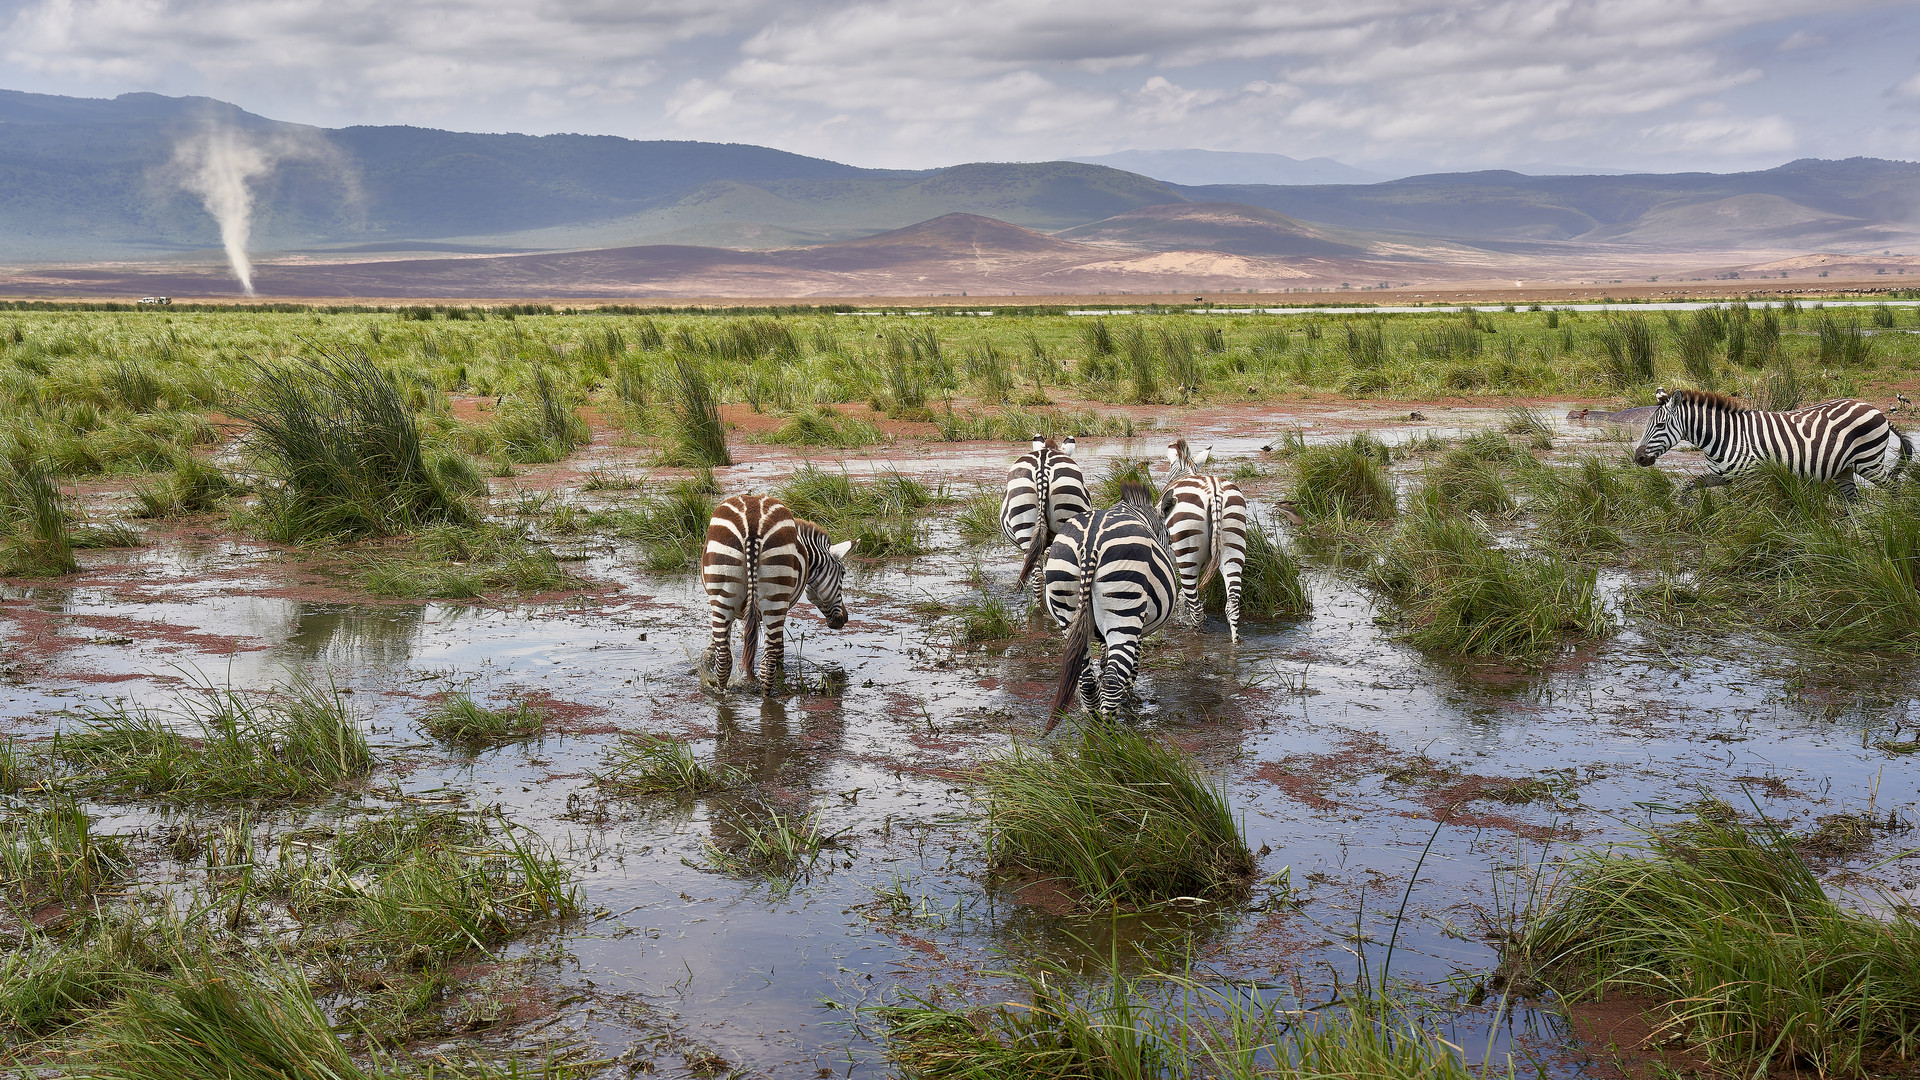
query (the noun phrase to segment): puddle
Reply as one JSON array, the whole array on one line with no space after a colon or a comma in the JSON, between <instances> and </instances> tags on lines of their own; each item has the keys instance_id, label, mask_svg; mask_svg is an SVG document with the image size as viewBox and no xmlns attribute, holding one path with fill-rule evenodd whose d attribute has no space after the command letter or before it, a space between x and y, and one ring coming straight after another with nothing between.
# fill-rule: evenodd
<instances>
[{"instance_id":1,"label":"puddle","mask_svg":"<svg viewBox=\"0 0 1920 1080\"><path fill-rule=\"evenodd\" d=\"M276 550L244 542L173 537L129 554L94 557L71 585L0 586L0 627L10 675L0 687L0 719L16 739L44 738L90 702L162 704L192 681L261 688L302 670L351 692L381 762L363 806L460 794L544 835L578 871L585 915L504 954L539 957L558 1010L519 1038L581 1039L680 1074L687 1046L760 1076L885 1075L861 1007L940 984L986 1000L1000 984L981 972L1037 956L1088 971L1115 954L1134 967L1178 961L1219 977L1319 998L1392 956L1391 978L1468 993L1498 961L1491 939L1512 917L1525 876L1574 844L1606 842L1708 794L1801 828L1818 815L1861 808L1920 821L1920 761L1872 749L1873 737L1909 720L1915 670L1901 665L1866 683L1758 641L1654 639L1633 627L1539 670L1454 665L1427 658L1378 627L1369 598L1330 568L1306 571L1316 606L1308 619L1245 623L1236 647L1216 620L1201 634L1175 627L1146 655L1141 725L1173 739L1223 775L1259 860L1259 885L1247 906L1146 919L1069 918L984 876L979 814L959 771L1038 729L1058 661L1042 628L1001 647L953 649L944 626L914 612L915 601L969 596L972 566L1009 596L1017 561L1002 547L967 548L938 513L929 518L929 555L853 568L846 629L830 633L810 610L790 624L789 694L703 693L692 669L706 638L704 600L692 575L648 576L622 547L594 554L574 570L610 587L587 598L542 605L364 603L315 590ZM603 797L590 779L616 732L667 732L753 777L751 792L685 802ZM416 726L429 694L460 687L485 700L535 694L565 716L564 733L467 757L433 743ZM735 845L741 815L810 813L841 841L791 886L715 873L712 849ZM1492 1001L1459 1012L1441 1032L1474 1058L1512 1045L1550 1056L1565 1038L1552 1009L1494 1014ZM963 446L876 455L813 455L858 473L880 466L959 485L996 481L1016 451ZM1294 418L1281 413L1196 425L1221 459L1247 458ZM1113 456L1158 457L1165 437L1083 442L1092 473ZM1423 430L1450 434L1496 423L1498 411L1457 409ZM107 831L135 831L158 820L138 807L99 806ZM1896 859L1875 872L1890 887L1920 888L1920 865ZM1539 780L1546 796L1520 805L1487 799L1487 790ZM768 481L794 459L759 453L744 476ZM1320 414L1309 437L1344 437L1350 417ZM1558 435L1600 436L1549 413ZM1581 1063L1561 1056L1541 1068L1573 1076ZM1255 483L1257 509L1279 492Z\"/></svg>"}]
</instances>

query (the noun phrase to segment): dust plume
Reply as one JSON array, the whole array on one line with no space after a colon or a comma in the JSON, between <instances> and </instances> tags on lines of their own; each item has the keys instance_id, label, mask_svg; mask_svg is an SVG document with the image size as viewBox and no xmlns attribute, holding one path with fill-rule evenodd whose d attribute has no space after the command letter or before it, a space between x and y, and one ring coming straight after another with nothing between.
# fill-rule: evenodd
<instances>
[{"instance_id":1,"label":"dust plume","mask_svg":"<svg viewBox=\"0 0 1920 1080\"><path fill-rule=\"evenodd\" d=\"M246 296L254 296L253 269L248 250L253 225L254 183L272 173L283 161L308 159L339 167L340 153L317 135L252 132L226 125L211 125L175 143L171 172L184 190L198 196L219 227L222 245L234 274ZM338 168L350 198L358 193L351 174Z\"/></svg>"}]
</instances>

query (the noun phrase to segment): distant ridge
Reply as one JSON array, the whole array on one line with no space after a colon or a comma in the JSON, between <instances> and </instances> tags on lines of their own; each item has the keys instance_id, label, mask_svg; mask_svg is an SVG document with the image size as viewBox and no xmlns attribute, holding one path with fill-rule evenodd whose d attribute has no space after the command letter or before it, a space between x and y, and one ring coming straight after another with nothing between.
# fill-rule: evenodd
<instances>
[{"instance_id":1,"label":"distant ridge","mask_svg":"<svg viewBox=\"0 0 1920 1080\"><path fill-rule=\"evenodd\" d=\"M1356 168L1324 156L1302 160L1275 153L1236 152L1187 149L1183 150L1128 150L1102 155L1067 159L1104 165L1149 176L1171 183L1189 185L1233 184L1294 185L1311 184L1368 184L1390 179L1395 175Z\"/></svg>"},{"instance_id":2,"label":"distant ridge","mask_svg":"<svg viewBox=\"0 0 1920 1080\"><path fill-rule=\"evenodd\" d=\"M1337 258L1365 255L1359 246L1333 239L1325 228L1317 228L1270 209L1231 203L1181 203L1146 207L1062 232L1061 237L1074 240L1123 244L1154 250L1213 250L1242 255L1269 257L1310 256Z\"/></svg>"}]
</instances>

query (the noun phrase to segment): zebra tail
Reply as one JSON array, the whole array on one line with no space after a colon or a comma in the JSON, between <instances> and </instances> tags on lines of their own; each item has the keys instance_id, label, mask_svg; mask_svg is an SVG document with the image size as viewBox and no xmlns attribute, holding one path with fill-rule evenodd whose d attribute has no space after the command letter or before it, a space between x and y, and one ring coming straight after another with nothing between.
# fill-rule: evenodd
<instances>
[{"instance_id":1,"label":"zebra tail","mask_svg":"<svg viewBox=\"0 0 1920 1080\"><path fill-rule=\"evenodd\" d=\"M1210 538L1208 561L1196 586L1196 594L1202 594L1223 563L1224 555L1224 500L1216 493L1209 500L1207 511L1207 520Z\"/></svg>"},{"instance_id":2,"label":"zebra tail","mask_svg":"<svg viewBox=\"0 0 1920 1080\"><path fill-rule=\"evenodd\" d=\"M1046 549L1049 537L1049 520L1046 514L1046 507L1043 502L1040 508L1040 514L1034 524L1034 530L1018 578L1018 587L1025 588L1029 578L1040 564L1042 554Z\"/></svg>"},{"instance_id":3,"label":"zebra tail","mask_svg":"<svg viewBox=\"0 0 1920 1080\"><path fill-rule=\"evenodd\" d=\"M741 658L741 670L748 680L756 680L755 661L761 619L757 599L757 581L759 574L760 543L755 539L748 542L748 550L744 553L745 589L744 593L743 636Z\"/></svg>"},{"instance_id":4,"label":"zebra tail","mask_svg":"<svg viewBox=\"0 0 1920 1080\"><path fill-rule=\"evenodd\" d=\"M1082 676L1090 661L1089 653L1094 599L1092 590L1095 556L1089 552L1082 565L1080 575L1080 601L1078 610L1068 629L1060 677L1043 734L1049 734L1070 709ZM1089 532L1089 547L1093 538Z\"/></svg>"}]
</instances>

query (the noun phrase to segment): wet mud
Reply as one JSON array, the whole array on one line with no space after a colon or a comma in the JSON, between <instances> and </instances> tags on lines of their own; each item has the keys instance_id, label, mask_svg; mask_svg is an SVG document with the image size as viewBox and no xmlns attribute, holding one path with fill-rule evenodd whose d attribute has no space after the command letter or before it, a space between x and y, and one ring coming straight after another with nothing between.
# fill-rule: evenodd
<instances>
[{"instance_id":1,"label":"wet mud","mask_svg":"<svg viewBox=\"0 0 1920 1080\"><path fill-rule=\"evenodd\" d=\"M982 587L1014 599L1015 552L963 543L945 511L926 518L926 556L853 562L847 587L850 622L834 633L808 607L790 623L787 681L775 692L702 690L694 665L706 642L705 601L692 574L652 575L623 544L579 545L568 568L592 587L535 603L374 602L315 571L306 555L203 528L163 529L146 549L83 553L83 573L57 583L0 583L0 727L23 743L48 738L100 703L162 704L194 683L264 688L302 671L345 690L369 729L377 764L370 782L309 815L365 813L398 805L493 805L548 839L579 875L584 915L498 952L519 981L496 989L498 1021L474 1036L503 1046L574 1040L665 1075L885 1075L868 1007L931 987L985 1002L1003 986L990 972L1041 956L1078 968L1173 963L1312 1000L1378 971L1392 942L1391 980L1425 985L1459 1006L1446 1036L1468 1051L1522 1049L1555 1075L1605 1072L1551 1003L1496 1009L1485 988L1535 874L1563 855L1712 797L1802 831L1825 815L1863 810L1895 824L1870 850L1827 865L1837 879L1896 853L1920 811L1920 758L1875 746L1915 726L1912 666L1848 672L1769 642L1653 633L1625 620L1622 632L1536 667L1459 664L1426 656L1391 636L1371 598L1333 568L1308 562L1311 617L1244 623L1237 647L1219 623L1165 631L1145 654L1138 725L1174 741L1223 777L1260 864L1246 903L1096 918L1079 915L1044 883L992 880L969 772L981 759L1040 732L1057 661L1054 634L1037 620L1009 642L956 647L950 617L925 615L926 601L965 600ZM1019 447L904 442L847 453L739 445L742 464L719 473L728 492L767 487L806 459L860 473L890 467L961 494L999 482ZM1420 404L1428 423L1389 422L1391 405L1193 414L1182 431L1232 466L1290 427L1319 440L1366 428L1394 440L1489 427L1499 413ZM700 800L616 796L593 781L619 735L646 732L690 740L700 756L742 771L750 783ZM482 701L533 700L551 716L544 738L468 753L432 741L417 724L435 697L458 689ZM808 872L786 882L720 872L714 853L738 847L742 821L769 814L809 814L835 839ZM578 479L593 469L648 470L604 435L582 456L499 483L500 494L543 487L589 505ZM156 846L168 816L141 804L95 804L101 828ZM1158 458L1165 435L1081 443L1091 474L1114 457ZM1620 452L1602 427L1557 420L1557 455ZM1898 856L1873 866L1871 878L1903 897L1920 888L1920 861ZM1245 483L1263 517L1281 492L1271 480ZM1554 418L1582 403L1542 406Z\"/></svg>"}]
</instances>

